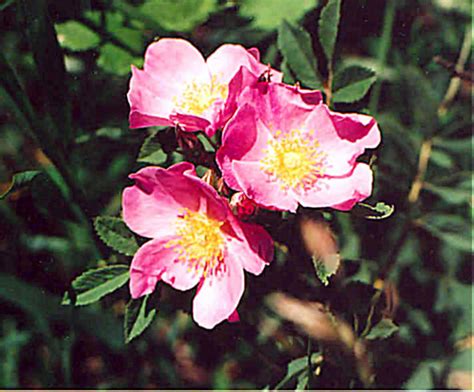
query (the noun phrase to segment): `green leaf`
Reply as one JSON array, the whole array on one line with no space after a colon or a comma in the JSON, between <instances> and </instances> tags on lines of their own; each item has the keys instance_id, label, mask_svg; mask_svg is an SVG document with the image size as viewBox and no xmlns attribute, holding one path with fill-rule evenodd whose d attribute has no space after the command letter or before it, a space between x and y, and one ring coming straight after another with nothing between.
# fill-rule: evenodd
<instances>
[{"instance_id":1,"label":"green leaf","mask_svg":"<svg viewBox=\"0 0 474 392\"><path fill-rule=\"evenodd\" d=\"M404 389L411 390L425 390L434 389L436 386L435 377L442 369L443 362L440 360L428 360L420 363L419 365L409 379L403 386Z\"/></svg>"},{"instance_id":2,"label":"green leaf","mask_svg":"<svg viewBox=\"0 0 474 392\"><path fill-rule=\"evenodd\" d=\"M291 70L290 69L288 65L286 60L283 60L281 63L280 67L281 71L283 74L283 82L287 84L295 84L296 81L295 80Z\"/></svg>"},{"instance_id":3,"label":"green leaf","mask_svg":"<svg viewBox=\"0 0 474 392\"><path fill-rule=\"evenodd\" d=\"M246 18L251 18L253 27L265 30L272 30L277 29L281 22L285 19L290 22L297 23L308 11L317 6L318 1L312 0L301 0L292 2L287 0L244 0L239 3L239 14Z\"/></svg>"},{"instance_id":4,"label":"green leaf","mask_svg":"<svg viewBox=\"0 0 474 392\"><path fill-rule=\"evenodd\" d=\"M137 161L140 162L151 163L149 164L159 165L165 162L167 158L166 154L163 150L158 136L158 132L155 132L148 136L145 140L140 150L139 155Z\"/></svg>"},{"instance_id":5,"label":"green leaf","mask_svg":"<svg viewBox=\"0 0 474 392\"><path fill-rule=\"evenodd\" d=\"M392 215L395 209L393 205L389 205L382 202L377 202L375 206L370 205L365 203L359 203L353 208L354 213L367 219L374 220L378 220L387 218Z\"/></svg>"},{"instance_id":6,"label":"green leaf","mask_svg":"<svg viewBox=\"0 0 474 392\"><path fill-rule=\"evenodd\" d=\"M296 388L297 391L306 390L308 386L309 381L309 377L308 372L304 372L298 376Z\"/></svg>"},{"instance_id":7,"label":"green leaf","mask_svg":"<svg viewBox=\"0 0 474 392\"><path fill-rule=\"evenodd\" d=\"M364 337L369 340L385 339L391 336L398 331L399 327L395 324L394 324L392 320L388 318L382 318L381 321L371 328L370 332Z\"/></svg>"},{"instance_id":8,"label":"green leaf","mask_svg":"<svg viewBox=\"0 0 474 392\"><path fill-rule=\"evenodd\" d=\"M469 203L472 197L472 193L469 188L463 189L459 184L455 187L448 187L440 186L429 183L424 183L424 189L438 196L446 202L453 205L458 205L466 203Z\"/></svg>"},{"instance_id":9,"label":"green leaf","mask_svg":"<svg viewBox=\"0 0 474 392\"><path fill-rule=\"evenodd\" d=\"M208 19L210 14L216 10L217 3L216 0L182 0L178 1L172 0L148 0L139 8L143 14L148 15L164 28L170 31L184 32L188 32L204 22Z\"/></svg>"},{"instance_id":10,"label":"green leaf","mask_svg":"<svg viewBox=\"0 0 474 392\"><path fill-rule=\"evenodd\" d=\"M215 152L215 150L214 148L207 137L204 134L200 133L197 136L197 137L201 143L204 148L205 151L208 152Z\"/></svg>"},{"instance_id":11,"label":"green leaf","mask_svg":"<svg viewBox=\"0 0 474 392\"><path fill-rule=\"evenodd\" d=\"M301 376L303 372L307 372L309 363L307 355L299 358L295 359L288 363L287 368L287 372L283 379L276 385L274 389L276 390L284 388L288 383L292 381ZM311 365L314 365L320 361L320 356L315 353L311 357Z\"/></svg>"},{"instance_id":12,"label":"green leaf","mask_svg":"<svg viewBox=\"0 0 474 392\"><path fill-rule=\"evenodd\" d=\"M339 254L332 254L324 258L326 259L323 260L312 255L313 266L314 265L317 276L323 284L323 285L328 286L329 282L328 278L336 273L340 263L340 258Z\"/></svg>"},{"instance_id":13,"label":"green leaf","mask_svg":"<svg viewBox=\"0 0 474 392\"><path fill-rule=\"evenodd\" d=\"M440 314L447 318L453 329L451 338L455 341L464 338L469 335L472 335L474 326L474 314L472 311L473 285L462 283L456 280L445 277L440 280L437 289L436 300L434 306L434 312Z\"/></svg>"},{"instance_id":14,"label":"green leaf","mask_svg":"<svg viewBox=\"0 0 474 392\"><path fill-rule=\"evenodd\" d=\"M15 2L17 0L1 0L0 5L0 11L2 11Z\"/></svg>"},{"instance_id":15,"label":"green leaf","mask_svg":"<svg viewBox=\"0 0 474 392\"><path fill-rule=\"evenodd\" d=\"M25 312L28 317L34 322L36 329L47 337L52 337L48 322L63 322L71 317L70 310L60 306L60 298L47 293L44 288L32 285L20 280L14 276L0 273L0 299L4 302L10 303L14 305ZM79 308L75 310L76 316L75 320L76 324L82 331L86 332L90 335L98 338L113 350L119 350L123 348L122 337L122 331L115 317L110 313L101 309L99 312L90 308Z\"/></svg>"},{"instance_id":16,"label":"green leaf","mask_svg":"<svg viewBox=\"0 0 474 392\"><path fill-rule=\"evenodd\" d=\"M357 272L351 276L345 279L346 282L360 282L369 285L373 284L374 278L377 274L378 266L374 261L368 260L353 260L358 262L359 266ZM349 259L345 259L346 262Z\"/></svg>"},{"instance_id":17,"label":"green leaf","mask_svg":"<svg viewBox=\"0 0 474 392\"><path fill-rule=\"evenodd\" d=\"M448 169L452 169L455 163L453 159L450 155L445 152L438 150L433 149L431 152L430 157L430 161L436 165L442 168Z\"/></svg>"},{"instance_id":18,"label":"green leaf","mask_svg":"<svg viewBox=\"0 0 474 392\"><path fill-rule=\"evenodd\" d=\"M472 367L474 355L474 350L471 346L471 348L467 348L463 349L459 352L454 357L450 363L449 368L453 370L468 371L472 371Z\"/></svg>"},{"instance_id":19,"label":"green leaf","mask_svg":"<svg viewBox=\"0 0 474 392\"><path fill-rule=\"evenodd\" d=\"M453 139L437 137L433 138L433 144L440 148L445 149L458 154L466 154L471 152L472 146L474 142L474 136L460 139Z\"/></svg>"},{"instance_id":20,"label":"green leaf","mask_svg":"<svg viewBox=\"0 0 474 392\"><path fill-rule=\"evenodd\" d=\"M124 326L125 342L128 343L136 337L143 333L143 332L151 323L156 314L156 309L147 309L147 303L149 295L143 297L135 300L134 299L130 300L126 307L124 322Z\"/></svg>"},{"instance_id":21,"label":"green leaf","mask_svg":"<svg viewBox=\"0 0 474 392\"><path fill-rule=\"evenodd\" d=\"M84 23L94 28L103 35L102 39L106 41L111 40L120 46L119 44L123 44L125 48L137 53L143 49L144 41L142 33L143 27L138 29L128 26L134 24L135 20L128 20L129 25L125 26L125 15L121 12L114 12L108 11L105 13L105 27L102 23L102 16L100 11L86 11L84 14L85 18Z\"/></svg>"},{"instance_id":22,"label":"green leaf","mask_svg":"<svg viewBox=\"0 0 474 392\"><path fill-rule=\"evenodd\" d=\"M282 389L285 385L298 376L307 369L308 364L308 360L306 356L292 360L287 366L287 372L284 378L279 382L275 388L275 390Z\"/></svg>"},{"instance_id":23,"label":"green leaf","mask_svg":"<svg viewBox=\"0 0 474 392\"><path fill-rule=\"evenodd\" d=\"M431 136L436 130L438 126L438 117L437 112L440 100L438 93L433 87L430 80L426 76L419 68L412 66L406 66L399 69L400 80L397 84L401 91L409 91L410 93L405 95L403 99L403 106L398 110L402 110L407 117L411 117L411 125L418 130L418 133L427 136ZM423 101L423 105L419 104Z\"/></svg>"},{"instance_id":24,"label":"green leaf","mask_svg":"<svg viewBox=\"0 0 474 392\"><path fill-rule=\"evenodd\" d=\"M139 66L141 65L142 59L133 57L129 52L113 44L108 43L100 48L100 55L97 61L97 65L105 71L119 76L124 76L130 73L132 64Z\"/></svg>"},{"instance_id":25,"label":"green leaf","mask_svg":"<svg viewBox=\"0 0 474 392\"><path fill-rule=\"evenodd\" d=\"M417 220L418 224L424 228L436 237L445 242L449 245L464 252L472 252L472 228L469 222L461 216L457 215L436 213L425 216L424 218Z\"/></svg>"},{"instance_id":26,"label":"green leaf","mask_svg":"<svg viewBox=\"0 0 474 392\"><path fill-rule=\"evenodd\" d=\"M12 193L17 191L25 187L30 186L33 181L38 175L42 173L41 171L33 170L18 173L13 175L12 181L10 185L0 196L0 200L4 199Z\"/></svg>"},{"instance_id":27,"label":"green leaf","mask_svg":"<svg viewBox=\"0 0 474 392\"><path fill-rule=\"evenodd\" d=\"M99 216L94 219L94 226L97 233L103 242L114 250L127 256L133 256L138 249L138 244L133 234L119 217Z\"/></svg>"},{"instance_id":28,"label":"green leaf","mask_svg":"<svg viewBox=\"0 0 474 392\"><path fill-rule=\"evenodd\" d=\"M322 47L326 56L328 63L332 63L334 50L335 45L337 36L340 17L340 12L341 0L329 0L328 2L322 10L319 22L319 39Z\"/></svg>"},{"instance_id":29,"label":"green leaf","mask_svg":"<svg viewBox=\"0 0 474 392\"><path fill-rule=\"evenodd\" d=\"M351 66L346 68L345 68L335 74L333 86L333 94L332 98L333 102L351 103L360 100L365 96L372 85L376 80L375 72L370 69L358 66Z\"/></svg>"},{"instance_id":30,"label":"green leaf","mask_svg":"<svg viewBox=\"0 0 474 392\"><path fill-rule=\"evenodd\" d=\"M307 87L316 89L323 87L317 69L317 61L314 55L311 43L311 37L306 31L299 27L292 25L284 20L280 26L278 32L278 47L283 56L286 63L293 72L295 76L301 83Z\"/></svg>"},{"instance_id":31,"label":"green leaf","mask_svg":"<svg viewBox=\"0 0 474 392\"><path fill-rule=\"evenodd\" d=\"M106 295L116 290L125 284L129 279L129 266L125 265L113 265L104 267L87 271L73 280L71 286L75 295L75 301L70 297L69 293L65 293L62 303L64 305L74 304L75 306L86 305L97 301Z\"/></svg>"},{"instance_id":32,"label":"green leaf","mask_svg":"<svg viewBox=\"0 0 474 392\"><path fill-rule=\"evenodd\" d=\"M82 51L94 48L100 43L100 36L84 25L74 20L71 20L64 23L58 24L55 25L58 41L62 47L75 51Z\"/></svg>"}]
</instances>

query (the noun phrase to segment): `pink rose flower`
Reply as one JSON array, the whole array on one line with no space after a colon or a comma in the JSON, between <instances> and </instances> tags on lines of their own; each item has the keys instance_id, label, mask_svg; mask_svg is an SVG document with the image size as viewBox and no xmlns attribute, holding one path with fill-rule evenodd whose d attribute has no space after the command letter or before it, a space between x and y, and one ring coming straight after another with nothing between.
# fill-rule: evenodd
<instances>
[{"instance_id":1,"label":"pink rose flower","mask_svg":"<svg viewBox=\"0 0 474 392\"><path fill-rule=\"evenodd\" d=\"M257 83L245 89L237 99L239 108L224 129L222 145L217 154L217 161L226 183L232 188L243 193L258 204L268 208L295 211L299 204L305 207L330 207L342 210L349 210L358 202L369 196L372 191L372 172L369 165L355 161L368 148L375 148L380 142L380 132L374 119L368 115L334 113L307 91L301 92L298 88L275 83Z\"/></svg>"},{"instance_id":2,"label":"pink rose flower","mask_svg":"<svg viewBox=\"0 0 474 392\"><path fill-rule=\"evenodd\" d=\"M144 237L153 238L139 249L132 260L130 279L130 289L132 298L137 298L154 291L157 282L161 280L178 290L188 290L198 285L197 293L193 302L193 318L201 327L212 328L225 319L238 320L236 309L244 290L244 270L256 275L260 274L273 257L273 241L267 232L259 225L241 222L234 217L226 200L218 195L216 190L196 176L193 165L187 162L183 162L166 169L155 167L147 167L129 176L135 181L135 185L124 189L122 202L124 221L132 231Z\"/></svg>"},{"instance_id":3,"label":"pink rose flower","mask_svg":"<svg viewBox=\"0 0 474 392\"><path fill-rule=\"evenodd\" d=\"M131 129L150 126L173 126L178 124L186 131L204 130L211 137L232 115L226 105L229 83L242 66L258 77L269 68L260 62L258 49L254 48L247 50L239 45L226 44L221 46L205 60L201 53L190 43L182 39L165 38L151 44L146 49L144 68L140 70L132 66L132 75L128 97L131 109L129 119ZM272 70L274 80L281 81L282 73Z\"/></svg>"}]
</instances>

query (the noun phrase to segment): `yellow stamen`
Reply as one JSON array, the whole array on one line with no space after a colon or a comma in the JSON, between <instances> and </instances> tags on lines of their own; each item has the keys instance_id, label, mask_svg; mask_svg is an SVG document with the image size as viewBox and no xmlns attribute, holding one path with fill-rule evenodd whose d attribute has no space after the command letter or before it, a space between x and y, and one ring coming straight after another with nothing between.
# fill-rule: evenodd
<instances>
[{"instance_id":1,"label":"yellow stamen","mask_svg":"<svg viewBox=\"0 0 474 392\"><path fill-rule=\"evenodd\" d=\"M265 155L260 161L263 170L269 175L280 182L282 189L290 189L300 188L307 189L315 185L317 181L324 173L324 168L326 153L320 151L318 141L309 139L303 135L301 130L295 129L288 132L283 132L278 130L274 133L275 137L264 151Z\"/></svg>"},{"instance_id":2,"label":"yellow stamen","mask_svg":"<svg viewBox=\"0 0 474 392\"><path fill-rule=\"evenodd\" d=\"M165 247L169 248L173 247L178 254L178 261L188 264L188 271L192 271L196 274L205 277L225 269L223 261L224 255L224 238L221 229L223 223L210 218L203 213L191 211L188 209L184 209L183 214L178 217L176 233L178 238L168 241Z\"/></svg>"},{"instance_id":3,"label":"yellow stamen","mask_svg":"<svg viewBox=\"0 0 474 392\"><path fill-rule=\"evenodd\" d=\"M173 100L178 110L188 114L200 115L208 109L217 100L226 100L228 93L228 85L218 83L215 76L213 76L210 83L202 83L194 81L187 84L181 96L174 97Z\"/></svg>"}]
</instances>

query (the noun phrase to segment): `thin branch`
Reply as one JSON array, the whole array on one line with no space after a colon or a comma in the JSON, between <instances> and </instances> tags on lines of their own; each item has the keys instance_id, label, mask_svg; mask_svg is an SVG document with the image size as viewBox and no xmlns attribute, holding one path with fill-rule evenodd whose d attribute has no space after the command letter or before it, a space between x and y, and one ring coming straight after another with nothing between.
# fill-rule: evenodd
<instances>
[{"instance_id":1,"label":"thin branch","mask_svg":"<svg viewBox=\"0 0 474 392\"><path fill-rule=\"evenodd\" d=\"M428 139L423 142L420 151L418 163L418 169L417 173L413 182L408 196L408 200L411 205L417 202L419 197L420 192L423 186L424 176L425 176L431 154L432 146L432 140Z\"/></svg>"},{"instance_id":2,"label":"thin branch","mask_svg":"<svg viewBox=\"0 0 474 392\"><path fill-rule=\"evenodd\" d=\"M471 26L469 25L466 29L462 45L454 71L458 74L464 72L464 68L469 56L471 49L472 41L472 37ZM461 78L456 75L451 80L445 95L438 109L438 115L441 116L445 114L448 107L456 96L461 85Z\"/></svg>"},{"instance_id":3,"label":"thin branch","mask_svg":"<svg viewBox=\"0 0 474 392\"><path fill-rule=\"evenodd\" d=\"M474 78L472 74L472 72L466 71L460 71L456 70L456 64L452 62L447 60L441 56L436 56L433 58L433 62L443 67L451 73L453 77L457 77L461 79L462 80L469 82L474 83Z\"/></svg>"}]
</instances>

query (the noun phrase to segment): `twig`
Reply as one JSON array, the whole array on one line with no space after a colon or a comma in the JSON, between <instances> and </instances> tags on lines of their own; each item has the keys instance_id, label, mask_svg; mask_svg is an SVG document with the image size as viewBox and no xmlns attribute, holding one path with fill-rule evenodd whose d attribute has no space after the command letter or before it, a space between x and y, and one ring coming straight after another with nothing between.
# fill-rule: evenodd
<instances>
[{"instance_id":1,"label":"twig","mask_svg":"<svg viewBox=\"0 0 474 392\"><path fill-rule=\"evenodd\" d=\"M372 319L375 312L375 308L380 298L383 291L382 290L378 290L373 296L371 300L371 305L367 319L365 328L364 329L360 336L363 338L368 334L371 328L372 324Z\"/></svg>"},{"instance_id":2,"label":"twig","mask_svg":"<svg viewBox=\"0 0 474 392\"><path fill-rule=\"evenodd\" d=\"M324 86L324 90L326 98L325 104L329 107L330 107L332 96L332 92L333 74L332 65L329 65L328 73L328 77Z\"/></svg>"},{"instance_id":3,"label":"twig","mask_svg":"<svg viewBox=\"0 0 474 392\"><path fill-rule=\"evenodd\" d=\"M456 64L452 62L447 60L441 56L435 56L432 61L439 65L440 65L450 72L453 76L472 83L474 82L474 78L473 77L472 72L464 71L457 71L456 68Z\"/></svg>"},{"instance_id":4,"label":"twig","mask_svg":"<svg viewBox=\"0 0 474 392\"><path fill-rule=\"evenodd\" d=\"M456 65L454 69L457 74L464 72L464 67L467 61L471 49L472 41L472 37L471 26L469 25L466 29L462 45ZM448 107L451 103L455 97L461 85L461 78L456 75L451 80L445 95L438 109L438 115L441 116L445 114Z\"/></svg>"},{"instance_id":5,"label":"twig","mask_svg":"<svg viewBox=\"0 0 474 392\"><path fill-rule=\"evenodd\" d=\"M421 145L418 163L418 169L417 173L413 182L408 196L408 200L410 204L416 203L419 197L420 192L423 186L423 183L431 153L432 147L432 139L427 139Z\"/></svg>"}]
</instances>

